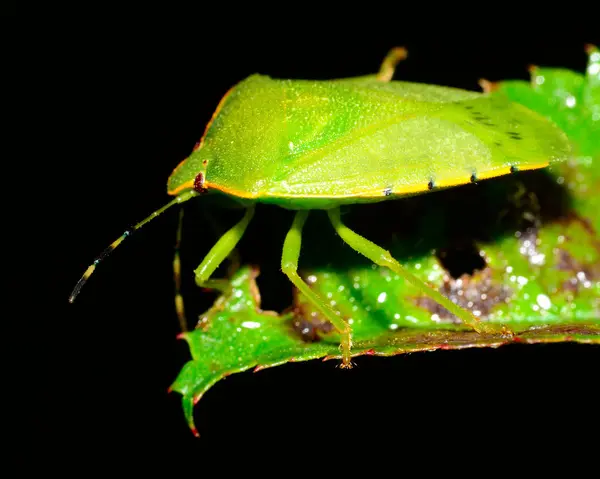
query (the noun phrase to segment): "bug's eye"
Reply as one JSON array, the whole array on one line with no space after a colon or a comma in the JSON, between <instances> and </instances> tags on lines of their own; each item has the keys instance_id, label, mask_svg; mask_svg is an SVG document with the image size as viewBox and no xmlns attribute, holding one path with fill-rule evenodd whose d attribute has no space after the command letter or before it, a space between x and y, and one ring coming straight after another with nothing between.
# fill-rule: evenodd
<instances>
[{"instance_id":1,"label":"bug's eye","mask_svg":"<svg viewBox=\"0 0 600 479\"><path fill-rule=\"evenodd\" d=\"M204 173L200 173L195 177L194 182L194 190L195 190L199 193L204 193L208 191L208 189L204 186L205 180Z\"/></svg>"}]
</instances>

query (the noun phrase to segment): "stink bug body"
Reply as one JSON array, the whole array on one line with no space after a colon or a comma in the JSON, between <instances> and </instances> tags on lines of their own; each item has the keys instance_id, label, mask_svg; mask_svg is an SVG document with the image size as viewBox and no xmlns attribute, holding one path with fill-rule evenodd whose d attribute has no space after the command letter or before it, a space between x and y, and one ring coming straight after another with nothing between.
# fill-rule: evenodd
<instances>
[{"instance_id":1,"label":"stink bug body","mask_svg":"<svg viewBox=\"0 0 600 479\"><path fill-rule=\"evenodd\" d=\"M349 367L351 354L351 327L303 281L297 272L302 230L310 210L326 210L333 227L345 242L378 265L386 266L412 283L471 327L480 332L511 334L506 328L484 323L408 272L386 251L348 228L341 222L340 205L383 201L432 191L526 170L542 168L568 157L570 149L566 136L559 129L537 114L504 98L451 88L391 81L395 66L406 54L405 49L395 48L388 54L377 75L329 81L279 80L259 75L253 75L232 88L220 102L202 138L190 156L175 169L168 181L168 192L177 198L132 228L137 229L171 206L205 194L227 195L245 207L244 217L220 238L195 271L198 286L215 286L219 284L209 278L240 240L253 216L255 203L272 203L297 212L283 245L282 269L291 281L333 325L341 336L342 366ZM129 230L118 239L89 267L71 295L71 302L101 259L129 235Z\"/></svg>"}]
</instances>

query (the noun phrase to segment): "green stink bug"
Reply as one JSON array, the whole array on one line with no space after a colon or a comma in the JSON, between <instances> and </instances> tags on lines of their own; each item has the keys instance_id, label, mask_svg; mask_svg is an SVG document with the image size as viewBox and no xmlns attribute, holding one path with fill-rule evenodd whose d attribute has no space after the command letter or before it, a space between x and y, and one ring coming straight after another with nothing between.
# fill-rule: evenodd
<instances>
[{"instance_id":1,"label":"green stink bug","mask_svg":"<svg viewBox=\"0 0 600 479\"><path fill-rule=\"evenodd\" d=\"M328 81L278 80L256 74L234 86L220 102L200 141L190 156L176 167L168 181L168 193L176 198L125 233L109 246L86 270L70 297L72 302L99 262L130 234L170 207L200 195L211 193L229 196L245 208L244 217L218 240L195 271L198 286L220 287L221 283L210 280L211 275L236 246L253 216L256 203L271 203L297 212L284 242L281 267L290 280L333 325L341 335L342 367L350 367L352 328L320 297L297 274L302 231L310 210L326 210L333 228L348 245L377 264L393 270L478 332L511 334L506 328L480 323L478 319L408 272L386 251L348 228L341 222L340 205L378 202L455 186L525 170L542 168L569 156L569 142L562 131L539 115L506 99L453 88L403 82L391 81L397 63L407 55L403 48L395 48L386 56L377 75Z\"/></svg>"}]
</instances>

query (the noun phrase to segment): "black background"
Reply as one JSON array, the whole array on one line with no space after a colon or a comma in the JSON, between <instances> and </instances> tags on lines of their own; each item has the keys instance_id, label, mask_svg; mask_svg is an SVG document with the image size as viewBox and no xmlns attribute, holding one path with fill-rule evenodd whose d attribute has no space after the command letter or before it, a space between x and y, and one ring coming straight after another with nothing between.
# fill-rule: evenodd
<instances>
[{"instance_id":1,"label":"black background","mask_svg":"<svg viewBox=\"0 0 600 479\"><path fill-rule=\"evenodd\" d=\"M146 24L139 17L133 24L92 26L84 22L50 30L27 59L40 74L35 94L40 106L32 111L30 143L45 142L35 149L33 162L22 163L45 194L34 212L23 209L37 232L30 237L42 254L27 288L25 332L20 334L15 398L27 411L19 416L21 464L123 466L176 466L182 457L202 468L221 457L213 452L251 452L262 462L273 445L284 446L286 462L312 468L315 458L341 459L341 453L359 454L366 447L390 446L407 464L420 452L439 458L445 454L473 458L472 452L505 456L531 450L550 451L574 443L584 451L585 432L597 425L597 346L562 344L414 354L392 358L360 358L352 372L339 370L334 362L314 361L233 375L214 386L196 407L196 422L203 437L196 439L186 427L177 394L167 394L167 389L188 357L185 345L177 341L171 264L177 218L174 210L155 220L123 245L99 268L74 305L66 303L71 288L94 257L126 228L166 202L166 177L195 145L221 96L235 83L254 72L280 77L325 79L373 73L390 46L407 45L411 57L399 67L395 78L477 89L477 79L526 78L529 63L584 70L584 43L600 41L593 29L556 30L547 26L505 24L491 31L485 17L440 31L427 20L413 16L388 25L376 21L348 23L310 20L272 30L247 18L243 30L232 25L226 13L207 13L173 25ZM187 291L197 297L190 272L207 250L187 244Z\"/></svg>"}]
</instances>

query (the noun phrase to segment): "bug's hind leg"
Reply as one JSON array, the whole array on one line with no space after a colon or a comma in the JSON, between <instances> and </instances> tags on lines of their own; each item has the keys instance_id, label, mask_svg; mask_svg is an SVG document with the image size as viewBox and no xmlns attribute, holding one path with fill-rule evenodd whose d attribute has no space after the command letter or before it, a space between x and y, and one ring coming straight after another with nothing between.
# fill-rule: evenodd
<instances>
[{"instance_id":1,"label":"bug's hind leg","mask_svg":"<svg viewBox=\"0 0 600 479\"><path fill-rule=\"evenodd\" d=\"M309 213L308 209L297 212L292 225L286 236L284 243L282 257L282 271L287 275L290 280L309 300L333 325L341 335L342 363L341 367L348 368L352 367L351 360L351 327L339 316L332 310L330 306L305 283L297 273L298 267L298 261L301 248L301 240L302 230Z\"/></svg>"},{"instance_id":2,"label":"bug's hind leg","mask_svg":"<svg viewBox=\"0 0 600 479\"><path fill-rule=\"evenodd\" d=\"M339 208L328 210L328 215L333 226L336 231L345 242L354 249L378 265L387 267L405 279L420 290L420 292L434 300L460 319L463 323L480 333L512 335L512 332L506 327L488 323L484 323L467 311L454 303L435 289L431 287L404 268L393 258L389 252L356 233L344 225L341 220Z\"/></svg>"},{"instance_id":3,"label":"bug's hind leg","mask_svg":"<svg viewBox=\"0 0 600 479\"><path fill-rule=\"evenodd\" d=\"M245 232L249 223L254 215L255 207L253 205L247 208L243 218L229 230L221 236L217 242L212 248L195 271L195 278L196 284L200 287L208 288L226 291L228 287L228 281L218 279L212 280L209 279L212 274L218 267L231 253Z\"/></svg>"},{"instance_id":4,"label":"bug's hind leg","mask_svg":"<svg viewBox=\"0 0 600 479\"><path fill-rule=\"evenodd\" d=\"M395 47L390 50L384 59L380 67L380 69L376 77L378 81L386 82L390 82L394 74L397 64L401 61L406 59L408 55L407 50L403 47Z\"/></svg>"}]
</instances>

